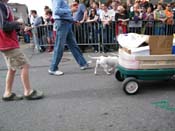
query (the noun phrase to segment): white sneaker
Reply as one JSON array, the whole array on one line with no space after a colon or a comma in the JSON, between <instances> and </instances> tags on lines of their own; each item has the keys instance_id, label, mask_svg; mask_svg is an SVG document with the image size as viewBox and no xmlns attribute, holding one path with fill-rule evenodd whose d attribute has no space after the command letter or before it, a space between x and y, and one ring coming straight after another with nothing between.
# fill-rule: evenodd
<instances>
[{"instance_id":1,"label":"white sneaker","mask_svg":"<svg viewBox=\"0 0 175 131\"><path fill-rule=\"evenodd\" d=\"M88 63L87 65L83 66L80 67L80 70L85 70L89 68L89 67Z\"/></svg>"},{"instance_id":2,"label":"white sneaker","mask_svg":"<svg viewBox=\"0 0 175 131\"><path fill-rule=\"evenodd\" d=\"M63 72L58 70L56 71L51 71L49 68L48 72L50 75L54 75L59 76L65 74Z\"/></svg>"}]
</instances>

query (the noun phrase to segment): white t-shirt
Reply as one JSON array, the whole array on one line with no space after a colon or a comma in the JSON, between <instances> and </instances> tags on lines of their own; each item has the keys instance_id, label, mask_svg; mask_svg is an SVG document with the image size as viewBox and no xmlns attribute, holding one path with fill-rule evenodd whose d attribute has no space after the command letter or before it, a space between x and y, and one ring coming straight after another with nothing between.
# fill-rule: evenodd
<instances>
[{"instance_id":1,"label":"white t-shirt","mask_svg":"<svg viewBox=\"0 0 175 131\"><path fill-rule=\"evenodd\" d=\"M111 15L109 9L107 12L103 11L102 10L100 18L103 22L103 20L111 20Z\"/></svg>"},{"instance_id":2,"label":"white t-shirt","mask_svg":"<svg viewBox=\"0 0 175 131\"><path fill-rule=\"evenodd\" d=\"M115 21L115 15L117 12L117 10L112 9L108 11L110 12L109 13L112 19L112 21Z\"/></svg>"}]
</instances>

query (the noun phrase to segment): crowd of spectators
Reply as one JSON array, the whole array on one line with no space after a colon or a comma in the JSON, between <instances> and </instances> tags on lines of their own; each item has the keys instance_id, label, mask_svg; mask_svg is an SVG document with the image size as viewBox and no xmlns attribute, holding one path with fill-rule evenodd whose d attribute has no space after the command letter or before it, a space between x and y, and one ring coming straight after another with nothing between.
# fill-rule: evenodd
<instances>
[{"instance_id":1,"label":"crowd of spectators","mask_svg":"<svg viewBox=\"0 0 175 131\"><path fill-rule=\"evenodd\" d=\"M146 27L144 33L147 34L153 34L160 35L164 33L162 29L164 28L162 28L156 29L158 30L153 31L153 26L155 26L159 23L159 27L164 27L161 25L167 25L170 27L166 29L172 29L171 27L174 23L174 19L175 3L166 3L158 2L157 4L153 4L147 1L134 1L136 2L132 4L130 3L123 3L117 0L110 0L105 3L100 3L100 4L94 1L90 5L87 9L88 13L85 22L88 22L91 12L91 10L95 10L97 17L98 15L98 20L96 17L96 22L101 21L103 25L104 28L109 25L113 21L117 22L116 23L115 27L116 31L116 35L127 32L127 27L134 27L134 24L137 24L137 28L139 24L145 25L144 26ZM142 33L138 31L137 31L135 27L134 30L138 33ZM144 22L142 21L147 21L146 25L142 23ZM130 28L129 32L133 32L132 28Z\"/></svg>"},{"instance_id":2,"label":"crowd of spectators","mask_svg":"<svg viewBox=\"0 0 175 131\"><path fill-rule=\"evenodd\" d=\"M129 3L123 3L118 0L110 0L105 3L101 3L94 1L91 0L89 3L89 6L84 6L82 9L82 3L80 3L77 11L78 14L74 17L76 21L80 21L80 23L85 22L89 22L90 17L92 17L91 14L92 11L95 11L95 15L98 16L98 20L96 16L94 20L95 21L101 21L103 24L103 26L108 25L109 25L111 21L121 21L123 25L127 25L127 21L132 20L136 22L137 22L140 20L146 20L153 21L151 20L160 21L167 24L173 24L174 22L174 14L173 9L175 9L175 3L164 3L158 2L157 4L153 4L147 1L137 1L134 3L133 4ZM83 15L84 13L84 17L80 17L80 10ZM79 19L76 18L79 17Z\"/></svg>"},{"instance_id":3,"label":"crowd of spectators","mask_svg":"<svg viewBox=\"0 0 175 131\"><path fill-rule=\"evenodd\" d=\"M44 14L45 15L41 16L38 15L36 10L31 10L29 15L29 19L26 28L25 28L23 33L24 35L24 42L29 43L30 43L30 38L32 38L33 42L34 44L35 42L35 46L38 51L41 52L45 51L47 49L48 52L52 52L53 51L53 47L55 32L53 30L54 19L52 17L52 10L47 6L45 6L44 9Z\"/></svg>"},{"instance_id":4,"label":"crowd of spectators","mask_svg":"<svg viewBox=\"0 0 175 131\"><path fill-rule=\"evenodd\" d=\"M126 3L122 2L119 0L107 0L106 3L101 3L94 0L86 1L87 0L77 1L77 0L73 2L71 6L73 6L79 4L78 7L77 11L73 13L74 19L74 20L79 22L82 24L99 23L102 25L102 29L100 29L103 33L102 43L112 43L117 41L114 41L120 33L125 33L130 32L141 33L151 35L170 35L174 33L174 28L173 24L174 24L175 3L165 3L161 2L161 1L155 4L150 3L152 2L146 1L141 1L137 0L133 3ZM88 35L91 39L91 34L96 34L94 33L89 33ZM88 30L84 28L81 28L81 30L86 31ZM86 39L82 36L81 35L82 41ZM97 32L97 27L96 30L91 32ZM95 40L94 37L93 40ZM80 42L81 44L81 39Z\"/></svg>"},{"instance_id":5,"label":"crowd of spectators","mask_svg":"<svg viewBox=\"0 0 175 131\"><path fill-rule=\"evenodd\" d=\"M157 35L173 34L174 32L173 28L175 16L175 2L170 3L166 3L158 2L157 4L153 4L148 1L141 1L137 0L133 3L124 3L119 0L107 0L105 4L94 0L74 0L69 6L74 9L72 13L75 23L79 23L77 29L87 33L79 33L79 30L77 38L78 43L82 43L88 38L91 43L95 43L98 36L96 35L100 32L103 32L103 43L109 43L114 42L119 34L122 33L132 32L141 33L152 35L154 34ZM43 25L53 24L55 22L52 18L52 11L47 5L44 9L45 13L45 17L39 17L34 9L31 12L30 19L30 23L32 27ZM55 32L52 31L52 27L48 29L46 34L49 47L48 50L49 52L53 50L54 36ZM36 35L37 37L33 39L38 45L42 45L42 36ZM37 46L40 51L44 51L46 49L41 46ZM93 24L100 24L100 30L96 25L94 29ZM94 44L94 50L98 52L98 47ZM31 34L36 34L36 30ZM85 24L89 26L80 26ZM87 30L87 29L91 28L91 31ZM41 33L41 28L40 31ZM76 30L75 33L76 35Z\"/></svg>"}]
</instances>

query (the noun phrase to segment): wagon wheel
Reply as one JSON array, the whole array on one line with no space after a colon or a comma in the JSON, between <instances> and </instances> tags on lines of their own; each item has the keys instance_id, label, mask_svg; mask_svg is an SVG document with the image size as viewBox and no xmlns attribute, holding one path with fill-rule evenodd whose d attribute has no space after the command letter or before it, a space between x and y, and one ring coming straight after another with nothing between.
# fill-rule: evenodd
<instances>
[{"instance_id":1,"label":"wagon wheel","mask_svg":"<svg viewBox=\"0 0 175 131\"><path fill-rule=\"evenodd\" d=\"M123 81L124 80L124 76L123 78L119 70L117 69L116 68L115 74L115 78L119 81Z\"/></svg>"},{"instance_id":2,"label":"wagon wheel","mask_svg":"<svg viewBox=\"0 0 175 131\"><path fill-rule=\"evenodd\" d=\"M139 90L139 84L136 78L132 77L129 77L125 79L122 84L122 87L125 93L129 95L133 95L137 93Z\"/></svg>"}]
</instances>

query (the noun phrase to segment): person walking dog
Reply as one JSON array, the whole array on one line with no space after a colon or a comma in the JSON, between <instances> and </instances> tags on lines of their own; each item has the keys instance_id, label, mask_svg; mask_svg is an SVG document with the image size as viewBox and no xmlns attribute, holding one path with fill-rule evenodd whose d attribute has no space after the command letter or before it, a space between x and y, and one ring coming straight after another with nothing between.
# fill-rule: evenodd
<instances>
[{"instance_id":1,"label":"person walking dog","mask_svg":"<svg viewBox=\"0 0 175 131\"><path fill-rule=\"evenodd\" d=\"M79 65L81 70L84 70L88 68L88 64L84 57L83 56L77 44L77 42L73 33L72 28L72 24L74 23L72 15L73 10L77 10L73 8L70 9L68 5L65 0L52 0L53 10L53 17L55 21L56 36L56 40L54 45L54 53L53 53L51 65L49 70L47 71L50 73L48 74L60 76L58 75L63 75L64 73L58 69L58 66L61 60L63 55L64 47L65 43L67 44L74 57L76 61Z\"/></svg>"}]
</instances>

